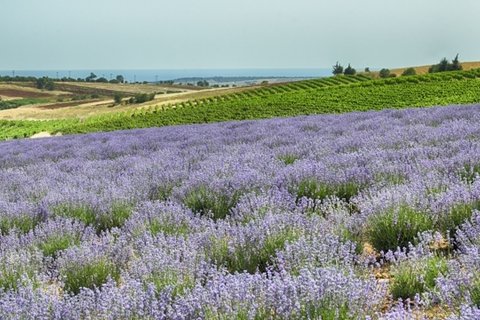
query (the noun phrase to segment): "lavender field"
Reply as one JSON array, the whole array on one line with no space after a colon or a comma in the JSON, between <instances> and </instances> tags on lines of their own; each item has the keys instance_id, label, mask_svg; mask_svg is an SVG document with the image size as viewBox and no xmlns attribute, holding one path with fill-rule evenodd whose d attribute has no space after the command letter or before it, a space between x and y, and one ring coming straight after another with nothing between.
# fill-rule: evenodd
<instances>
[{"instance_id":1,"label":"lavender field","mask_svg":"<svg viewBox=\"0 0 480 320\"><path fill-rule=\"evenodd\" d=\"M375 319L445 318L452 319L480 319L480 207L480 106L398 110L161 128L0 143L0 319Z\"/></svg>"}]
</instances>

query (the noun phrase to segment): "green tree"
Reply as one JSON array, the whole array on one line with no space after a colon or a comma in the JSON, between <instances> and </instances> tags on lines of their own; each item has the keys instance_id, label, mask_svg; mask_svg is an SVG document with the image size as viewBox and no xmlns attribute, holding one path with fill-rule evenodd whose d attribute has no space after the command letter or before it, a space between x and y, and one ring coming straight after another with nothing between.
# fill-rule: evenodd
<instances>
[{"instance_id":1,"label":"green tree","mask_svg":"<svg viewBox=\"0 0 480 320\"><path fill-rule=\"evenodd\" d=\"M53 91L55 89L55 85L53 81L54 80L50 80L46 82L45 89L51 91Z\"/></svg>"},{"instance_id":2,"label":"green tree","mask_svg":"<svg viewBox=\"0 0 480 320\"><path fill-rule=\"evenodd\" d=\"M197 86L204 87L208 87L209 85L209 84L206 80L202 80L197 82Z\"/></svg>"},{"instance_id":3,"label":"green tree","mask_svg":"<svg viewBox=\"0 0 480 320\"><path fill-rule=\"evenodd\" d=\"M115 93L114 97L114 101L116 105L121 104L122 102L123 96L119 93Z\"/></svg>"},{"instance_id":4,"label":"green tree","mask_svg":"<svg viewBox=\"0 0 480 320\"><path fill-rule=\"evenodd\" d=\"M450 66L450 70L455 71L460 70L464 69L463 68L459 60L459 55L458 53L452 61L452 64Z\"/></svg>"},{"instance_id":5,"label":"green tree","mask_svg":"<svg viewBox=\"0 0 480 320\"><path fill-rule=\"evenodd\" d=\"M447 59L445 58L443 58L438 65L438 72L444 72L449 70L449 63Z\"/></svg>"},{"instance_id":6,"label":"green tree","mask_svg":"<svg viewBox=\"0 0 480 320\"><path fill-rule=\"evenodd\" d=\"M411 76L416 75L416 71L415 68L411 67L409 68L408 68L403 71L402 76Z\"/></svg>"},{"instance_id":7,"label":"green tree","mask_svg":"<svg viewBox=\"0 0 480 320\"><path fill-rule=\"evenodd\" d=\"M87 82L91 82L95 80L94 79L98 78L97 77L92 71L89 76L85 78L86 83Z\"/></svg>"},{"instance_id":8,"label":"green tree","mask_svg":"<svg viewBox=\"0 0 480 320\"><path fill-rule=\"evenodd\" d=\"M463 69L461 64L459 60L459 56L458 53L454 59L453 59L451 63L445 58L442 59L439 64L433 65L429 68L429 73L443 72L448 71L454 71L461 70Z\"/></svg>"},{"instance_id":9,"label":"green tree","mask_svg":"<svg viewBox=\"0 0 480 320\"><path fill-rule=\"evenodd\" d=\"M119 83L124 83L125 80L124 79L123 75L118 75L117 74L116 79Z\"/></svg>"},{"instance_id":10,"label":"green tree","mask_svg":"<svg viewBox=\"0 0 480 320\"><path fill-rule=\"evenodd\" d=\"M390 77L390 73L391 73L389 69L385 68L384 68L380 70L379 75L382 78L386 78Z\"/></svg>"},{"instance_id":11,"label":"green tree","mask_svg":"<svg viewBox=\"0 0 480 320\"><path fill-rule=\"evenodd\" d=\"M356 70L349 64L347 68L345 68L344 73L346 75L354 75L356 74Z\"/></svg>"},{"instance_id":12,"label":"green tree","mask_svg":"<svg viewBox=\"0 0 480 320\"><path fill-rule=\"evenodd\" d=\"M36 85L38 89L44 89L52 91L55 87L53 80L47 77L41 77L43 78L38 78L36 81Z\"/></svg>"},{"instance_id":13,"label":"green tree","mask_svg":"<svg viewBox=\"0 0 480 320\"><path fill-rule=\"evenodd\" d=\"M344 70L343 66L338 63L340 62L337 62L333 67L332 74L335 75L339 75L343 74Z\"/></svg>"}]
</instances>

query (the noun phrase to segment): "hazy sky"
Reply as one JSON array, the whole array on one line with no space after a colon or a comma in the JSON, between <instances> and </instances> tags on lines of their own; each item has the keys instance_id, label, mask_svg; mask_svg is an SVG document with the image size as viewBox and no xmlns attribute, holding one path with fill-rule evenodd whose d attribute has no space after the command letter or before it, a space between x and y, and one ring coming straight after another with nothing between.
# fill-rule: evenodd
<instances>
[{"instance_id":1,"label":"hazy sky","mask_svg":"<svg viewBox=\"0 0 480 320\"><path fill-rule=\"evenodd\" d=\"M0 70L23 69L144 69L209 68L300 68L329 67L338 60L359 67L389 67L428 64L444 57L452 57L458 52L462 61L480 60L480 23L478 19L480 1L474 0L214 0L0 0Z\"/></svg>"}]
</instances>

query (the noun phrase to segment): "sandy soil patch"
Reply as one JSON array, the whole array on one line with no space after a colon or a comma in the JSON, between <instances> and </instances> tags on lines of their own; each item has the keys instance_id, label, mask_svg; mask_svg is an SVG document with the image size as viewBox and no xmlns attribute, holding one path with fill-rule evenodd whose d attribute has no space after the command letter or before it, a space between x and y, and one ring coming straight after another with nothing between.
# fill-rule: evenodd
<instances>
[{"instance_id":1,"label":"sandy soil patch","mask_svg":"<svg viewBox=\"0 0 480 320\"><path fill-rule=\"evenodd\" d=\"M36 134L35 134L30 137L32 139L45 138L49 137L62 136L62 134L60 133L56 133L58 134L53 135L48 132L40 132Z\"/></svg>"}]
</instances>

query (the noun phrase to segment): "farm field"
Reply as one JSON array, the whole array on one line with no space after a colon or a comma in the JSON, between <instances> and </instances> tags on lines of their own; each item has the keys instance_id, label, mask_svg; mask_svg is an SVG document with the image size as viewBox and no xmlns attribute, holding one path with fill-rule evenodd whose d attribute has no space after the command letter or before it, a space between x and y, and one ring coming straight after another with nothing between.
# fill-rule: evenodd
<instances>
[{"instance_id":1,"label":"farm field","mask_svg":"<svg viewBox=\"0 0 480 320\"><path fill-rule=\"evenodd\" d=\"M0 319L16 314L19 319L408 319L424 317L434 319L477 319L480 315L480 164L480 105L395 110L181 126L38 139L0 142L0 181L9 181L0 185ZM398 299L407 301L405 308Z\"/></svg>"},{"instance_id":2,"label":"farm field","mask_svg":"<svg viewBox=\"0 0 480 320\"><path fill-rule=\"evenodd\" d=\"M111 114L139 109L151 106L167 106L197 100L244 92L259 88L257 86L230 88L216 88L202 89L198 87L139 84L110 84L78 82L74 83L57 82L55 87L66 91L45 91L32 88L32 83L22 83L13 85L0 83L0 97L4 103L17 98L17 96L31 96L32 92L43 97L47 97L51 99L38 101L34 100L24 101L20 104L14 104L7 108L0 108L0 119L7 120L44 120L78 118L82 118L107 114ZM114 105L113 97L116 93L123 95L125 100L137 94L155 94L155 100L140 104L128 104ZM91 104L92 97L96 99L98 103ZM65 106L65 100L70 101L69 105ZM2 96L2 92L9 95ZM49 103L46 108L45 102Z\"/></svg>"},{"instance_id":3,"label":"farm field","mask_svg":"<svg viewBox=\"0 0 480 320\"><path fill-rule=\"evenodd\" d=\"M455 104L468 104L480 102L480 69L475 70L377 80L372 80L364 76L344 77L336 77L269 86L220 95L215 91L210 91L213 96L176 102L167 99L164 105L155 100L144 105L139 109L82 118L41 121L0 121L0 139L29 137L40 132L69 134L182 124L207 123L221 121L255 119L326 113L342 113L356 111L380 110L388 108L422 107Z\"/></svg>"}]
</instances>

